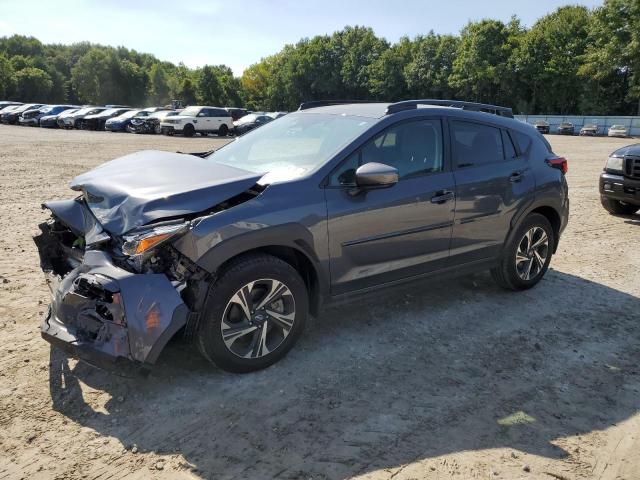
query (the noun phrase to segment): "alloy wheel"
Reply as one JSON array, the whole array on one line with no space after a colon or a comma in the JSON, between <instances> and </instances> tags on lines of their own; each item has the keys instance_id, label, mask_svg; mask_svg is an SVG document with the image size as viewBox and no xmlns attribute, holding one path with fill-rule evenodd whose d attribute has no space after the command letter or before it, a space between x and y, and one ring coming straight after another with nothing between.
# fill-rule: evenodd
<instances>
[{"instance_id":1,"label":"alloy wheel","mask_svg":"<svg viewBox=\"0 0 640 480\"><path fill-rule=\"evenodd\" d=\"M228 350L241 358L255 359L263 357L274 351L282 344L293 328L296 313L294 297L289 288L282 282L274 279L260 279L246 284L233 295L225 308L221 325L222 338Z\"/></svg>"},{"instance_id":2,"label":"alloy wheel","mask_svg":"<svg viewBox=\"0 0 640 480\"><path fill-rule=\"evenodd\" d=\"M516 271L521 280L527 281L532 280L542 272L549 254L549 238L544 229L538 226L534 226L525 233L518 245L516 253Z\"/></svg>"}]
</instances>

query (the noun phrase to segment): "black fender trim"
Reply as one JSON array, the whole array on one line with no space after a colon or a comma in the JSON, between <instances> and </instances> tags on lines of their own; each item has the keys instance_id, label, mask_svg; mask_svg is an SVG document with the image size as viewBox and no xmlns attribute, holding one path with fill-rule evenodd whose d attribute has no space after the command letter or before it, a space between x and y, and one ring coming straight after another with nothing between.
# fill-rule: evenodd
<instances>
[{"instance_id":1,"label":"black fender trim","mask_svg":"<svg viewBox=\"0 0 640 480\"><path fill-rule=\"evenodd\" d=\"M216 245L194 262L208 272L215 273L226 261L239 255L263 248L276 247L287 247L293 249L301 254L307 259L314 269L318 282L319 293L324 296L328 293L329 287L328 273L322 268L313 246L313 235L303 226L294 222L282 225L247 231L226 239Z\"/></svg>"},{"instance_id":2,"label":"black fender trim","mask_svg":"<svg viewBox=\"0 0 640 480\"><path fill-rule=\"evenodd\" d=\"M553 252L555 253L557 249L562 231L563 217L562 212L558 210L557 206L550 205L549 203L542 200L537 201L531 201L528 206L519 211L512 219L510 230L505 238L505 242L503 244L503 248L508 244L517 228L526 217L535 210L541 208L549 208L555 211L561 221L561 224L558 233L558 238L555 238L555 242Z\"/></svg>"}]
</instances>

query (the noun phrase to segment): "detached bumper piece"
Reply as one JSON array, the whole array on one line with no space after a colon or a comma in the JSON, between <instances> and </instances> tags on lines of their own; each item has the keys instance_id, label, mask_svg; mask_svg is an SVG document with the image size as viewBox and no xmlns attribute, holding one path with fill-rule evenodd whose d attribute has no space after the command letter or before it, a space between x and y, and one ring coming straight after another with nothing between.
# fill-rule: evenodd
<instances>
[{"instance_id":1,"label":"detached bumper piece","mask_svg":"<svg viewBox=\"0 0 640 480\"><path fill-rule=\"evenodd\" d=\"M173 135L176 131L174 127L172 126L161 126L161 133L167 135Z\"/></svg>"},{"instance_id":2,"label":"detached bumper piece","mask_svg":"<svg viewBox=\"0 0 640 480\"><path fill-rule=\"evenodd\" d=\"M173 285L164 274L135 274L114 265L108 253L100 250L87 250L81 263L63 276L56 273L50 266L60 264L59 259L46 258L52 253L42 235L35 238L41 257L41 262L53 297L48 313L41 324L41 334L44 339L68 353L98 367L122 373L131 373L148 371L170 338L185 325L189 312Z\"/></svg>"}]
</instances>

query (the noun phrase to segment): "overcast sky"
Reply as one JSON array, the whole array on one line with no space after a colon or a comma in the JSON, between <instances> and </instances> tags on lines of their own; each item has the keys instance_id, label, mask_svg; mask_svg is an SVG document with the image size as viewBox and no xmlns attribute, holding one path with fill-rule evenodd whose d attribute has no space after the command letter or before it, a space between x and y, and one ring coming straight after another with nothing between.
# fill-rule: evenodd
<instances>
[{"instance_id":1,"label":"overcast sky","mask_svg":"<svg viewBox=\"0 0 640 480\"><path fill-rule=\"evenodd\" d=\"M239 75L248 66L266 56L277 52L287 43L293 43L304 37L331 33L347 25L365 25L373 28L377 34L392 42L404 35L413 36L433 30L437 33L456 33L470 20L493 18L507 21L514 13L529 27L540 17L561 5L578 4L594 7L602 4L601 0L566 1L558 0L493 0L489 2L478 0L394 0L308 0L228 0L224 2L216 0L84 0L0 0L0 36L16 34L32 35L46 43L70 43L82 41L132 48L141 52L152 53L161 59L196 67L206 64L227 64Z\"/></svg>"}]
</instances>

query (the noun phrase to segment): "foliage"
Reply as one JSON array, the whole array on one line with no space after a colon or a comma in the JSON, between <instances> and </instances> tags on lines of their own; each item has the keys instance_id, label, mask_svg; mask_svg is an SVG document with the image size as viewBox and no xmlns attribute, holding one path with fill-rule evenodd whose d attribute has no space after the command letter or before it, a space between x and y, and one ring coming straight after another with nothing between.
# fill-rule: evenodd
<instances>
[{"instance_id":1,"label":"foliage","mask_svg":"<svg viewBox=\"0 0 640 480\"><path fill-rule=\"evenodd\" d=\"M207 104L221 106L243 106L258 110L293 110L304 100L345 99L391 101L413 98L451 98L507 105L522 113L572 114L634 114L640 109L640 0L604 0L603 5L593 10L578 6L562 7L538 20L531 28L524 28L515 16L507 23L489 19L468 23L458 35L438 35L432 31L414 38L403 37L393 44L377 36L370 27L348 26L332 34L305 38L250 66L237 78L226 65L208 65L194 69L161 61L151 55L120 47L114 48L82 42L71 45L46 45L34 38L17 35L0 38L0 99L49 102L144 105L163 105L180 98L184 104Z\"/></svg>"}]
</instances>

